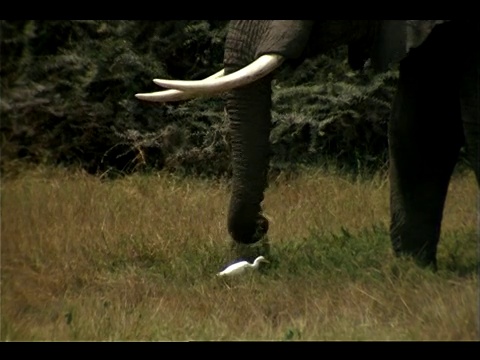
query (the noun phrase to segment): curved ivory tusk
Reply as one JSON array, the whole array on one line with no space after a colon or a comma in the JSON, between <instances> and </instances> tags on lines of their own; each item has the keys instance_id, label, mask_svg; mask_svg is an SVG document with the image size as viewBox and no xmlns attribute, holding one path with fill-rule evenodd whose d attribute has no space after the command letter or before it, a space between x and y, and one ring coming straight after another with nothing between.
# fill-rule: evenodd
<instances>
[{"instance_id":1,"label":"curved ivory tusk","mask_svg":"<svg viewBox=\"0 0 480 360\"><path fill-rule=\"evenodd\" d=\"M222 77L224 76L225 69L223 69L214 74L202 80L202 81L209 80Z\"/></svg>"},{"instance_id":2,"label":"curved ivory tusk","mask_svg":"<svg viewBox=\"0 0 480 360\"><path fill-rule=\"evenodd\" d=\"M187 100L196 97L201 96L194 92L188 92L176 90L166 90L162 91L149 93L141 93L135 94L135 97L141 100L156 102L167 102ZM200 81L204 81L213 79L218 78L224 76L224 68L216 73Z\"/></svg>"},{"instance_id":3,"label":"curved ivory tusk","mask_svg":"<svg viewBox=\"0 0 480 360\"><path fill-rule=\"evenodd\" d=\"M217 78L209 78L199 81L166 80L162 79L154 79L154 82L158 85L167 88L186 91L194 91L199 93L197 94L208 94L224 92L253 82L265 76L280 66L284 60L283 56L275 54L271 54L267 55L263 55L245 67L235 72L225 76Z\"/></svg>"},{"instance_id":4,"label":"curved ivory tusk","mask_svg":"<svg viewBox=\"0 0 480 360\"><path fill-rule=\"evenodd\" d=\"M192 92L187 92L176 90L165 90L163 91L147 93L141 93L135 94L135 97L140 100L155 102L169 102L187 100L193 98L197 96L197 94Z\"/></svg>"}]
</instances>

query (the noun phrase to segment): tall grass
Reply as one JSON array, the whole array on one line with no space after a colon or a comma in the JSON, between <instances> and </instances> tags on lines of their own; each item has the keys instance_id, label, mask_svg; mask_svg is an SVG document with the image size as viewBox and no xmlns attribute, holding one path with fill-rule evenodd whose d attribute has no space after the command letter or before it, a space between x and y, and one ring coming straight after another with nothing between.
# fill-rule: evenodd
<instances>
[{"instance_id":1,"label":"tall grass","mask_svg":"<svg viewBox=\"0 0 480 360\"><path fill-rule=\"evenodd\" d=\"M227 182L180 178L165 174L132 176L112 181L56 169L39 168L2 181L1 246L1 340L6 341L31 340L163 341L204 340L479 340L478 285L478 189L472 174L456 175L451 183L444 216L437 273L419 268L407 260L393 258L388 232L388 182L383 174L367 179L353 180L330 171L306 171L291 179L278 177L266 191L265 210L270 220L271 264L267 269L236 279L219 279L214 276L228 260L228 235L226 229L226 212L230 190Z\"/></svg>"}]
</instances>

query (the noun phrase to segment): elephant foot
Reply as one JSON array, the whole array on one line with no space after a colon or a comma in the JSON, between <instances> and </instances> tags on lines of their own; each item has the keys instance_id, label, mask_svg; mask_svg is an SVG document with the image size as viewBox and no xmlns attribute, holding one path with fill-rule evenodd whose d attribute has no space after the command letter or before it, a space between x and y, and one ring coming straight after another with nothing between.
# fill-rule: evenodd
<instances>
[{"instance_id":1,"label":"elephant foot","mask_svg":"<svg viewBox=\"0 0 480 360\"><path fill-rule=\"evenodd\" d=\"M236 242L231 239L229 258L234 262L238 261L245 260L252 263L258 256L265 256L268 260L268 256L270 253L270 243L267 236L265 234L260 240L252 244L245 244Z\"/></svg>"}]
</instances>

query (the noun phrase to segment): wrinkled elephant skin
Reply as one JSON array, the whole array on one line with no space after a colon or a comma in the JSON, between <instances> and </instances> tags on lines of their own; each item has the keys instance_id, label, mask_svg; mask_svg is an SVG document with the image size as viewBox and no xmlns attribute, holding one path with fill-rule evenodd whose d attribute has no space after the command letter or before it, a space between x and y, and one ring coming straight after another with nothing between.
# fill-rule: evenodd
<instances>
[{"instance_id":1,"label":"wrinkled elephant skin","mask_svg":"<svg viewBox=\"0 0 480 360\"><path fill-rule=\"evenodd\" d=\"M339 45L349 44L349 62L356 67L370 57L379 71L386 69L391 62L400 60L398 88L392 109L389 136L391 195L391 239L396 255L411 255L421 264L436 266L436 254L445 199L449 181L461 147L465 144L478 181L480 177L479 53L480 35L478 21L430 21L424 24L395 21L337 20L316 22L312 21L260 21L231 21L225 47L225 72L231 73L243 67L262 54L278 53L293 61L301 61L304 57L317 54ZM258 242L266 233L269 224L261 213L261 204L267 183L271 121L271 77L266 77L252 84L229 92L227 99L227 109L230 121L232 142L233 182L227 227L234 241L246 244ZM429 31L422 36L407 27L418 26Z\"/></svg>"},{"instance_id":2,"label":"wrinkled elephant skin","mask_svg":"<svg viewBox=\"0 0 480 360\"><path fill-rule=\"evenodd\" d=\"M136 94L138 99L161 102L184 100L200 95L212 95L216 91L228 92L226 107L230 123L232 162L232 186L227 227L238 255L246 256L242 249L259 247L262 242L267 245L268 220L262 215L262 203L266 187L270 155L270 143L272 95L271 83L275 68L288 61L293 69L307 57L317 55L342 45L348 45L348 62L353 69L361 69L367 62L377 71L384 71L394 64L399 64L399 77L388 129L389 148L390 206L391 211L390 234L395 254L411 256L420 264L436 267L436 256L445 201L449 182L461 148L465 146L479 185L480 181L480 22L475 20L235 20L230 22L225 44L224 70L211 77L198 81L183 81L156 80L156 83L171 90L146 94ZM255 252L249 255L254 258L262 253Z\"/></svg>"}]
</instances>

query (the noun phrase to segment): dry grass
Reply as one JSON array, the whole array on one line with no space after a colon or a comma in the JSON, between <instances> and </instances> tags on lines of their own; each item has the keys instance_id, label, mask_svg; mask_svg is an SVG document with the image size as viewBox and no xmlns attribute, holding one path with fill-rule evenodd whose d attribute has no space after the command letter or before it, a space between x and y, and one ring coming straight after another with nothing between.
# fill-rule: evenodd
<instances>
[{"instance_id":1,"label":"dry grass","mask_svg":"<svg viewBox=\"0 0 480 360\"><path fill-rule=\"evenodd\" d=\"M183 180L168 175L134 176L114 181L105 181L79 173L70 173L49 169L38 169L2 182L1 252L2 290L1 337L2 341L35 340L148 340L478 340L478 189L472 174L455 176L447 200L437 274L421 269L406 261L392 257L388 233L388 183L382 174L368 180L350 180L330 172L308 171L291 180L278 180L266 191L265 210L271 220L272 264L268 270L226 282L213 276L225 263L227 236L225 223L228 200L228 184L195 179Z\"/></svg>"}]
</instances>

